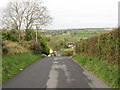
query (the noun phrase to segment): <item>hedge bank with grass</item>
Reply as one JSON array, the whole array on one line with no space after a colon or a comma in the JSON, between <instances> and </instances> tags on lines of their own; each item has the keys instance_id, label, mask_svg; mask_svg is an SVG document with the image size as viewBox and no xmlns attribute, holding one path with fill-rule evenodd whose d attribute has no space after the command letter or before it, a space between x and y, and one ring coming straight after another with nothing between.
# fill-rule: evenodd
<instances>
[{"instance_id":1,"label":"hedge bank with grass","mask_svg":"<svg viewBox=\"0 0 120 90\"><path fill-rule=\"evenodd\" d=\"M38 40L36 42L35 37L35 32L33 30L29 30L29 35L24 32L23 33L24 36L20 36L20 41L19 38L19 34L18 36L15 30L3 30L2 33L2 41L3 39L2 46L2 52L1 50L0 54L2 54L2 82L3 82L8 79L12 77L18 72L26 67L30 64L31 64L37 60L38 60L43 57L43 53L44 54L48 55L50 51L49 47L47 43L43 37L42 38L38 32L38 38L37 36Z\"/></svg>"},{"instance_id":2,"label":"hedge bank with grass","mask_svg":"<svg viewBox=\"0 0 120 90\"><path fill-rule=\"evenodd\" d=\"M120 59L120 28L116 29L110 32L101 34L97 36L91 37L87 39L84 39L76 43L76 50L75 50L77 55L72 57L76 62L82 65L88 69L89 70L93 72L97 77L102 78L100 79L104 81L104 82L111 87L116 88L120 87L120 82L118 81L120 78L119 74L118 76L119 69L118 71Z\"/></svg>"},{"instance_id":3,"label":"hedge bank with grass","mask_svg":"<svg viewBox=\"0 0 120 90\"><path fill-rule=\"evenodd\" d=\"M31 53L27 52L26 53L22 53L9 55L3 55L2 58L2 82L3 82L8 79L12 77L18 72L23 69L37 60L38 60L43 56L41 55L35 55Z\"/></svg>"},{"instance_id":4,"label":"hedge bank with grass","mask_svg":"<svg viewBox=\"0 0 120 90\"><path fill-rule=\"evenodd\" d=\"M42 50L38 43L34 43L32 46L31 42L14 42L10 41L6 40L8 41L3 41L2 44L3 44L2 51L2 82L3 82L8 79L12 77L18 72L26 67L30 64L31 64L37 60L39 60L42 56L41 50Z\"/></svg>"}]
</instances>

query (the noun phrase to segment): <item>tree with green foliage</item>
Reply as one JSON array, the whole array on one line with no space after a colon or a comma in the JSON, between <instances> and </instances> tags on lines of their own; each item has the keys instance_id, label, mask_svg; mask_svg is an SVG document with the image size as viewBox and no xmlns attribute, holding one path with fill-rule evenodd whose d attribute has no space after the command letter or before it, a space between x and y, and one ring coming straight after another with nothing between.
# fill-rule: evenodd
<instances>
[{"instance_id":1,"label":"tree with green foliage","mask_svg":"<svg viewBox=\"0 0 120 90\"><path fill-rule=\"evenodd\" d=\"M60 49L65 47L66 45L66 43L64 39L56 38L51 38L50 43L49 41L50 47L51 47L53 51L60 51Z\"/></svg>"},{"instance_id":2,"label":"tree with green foliage","mask_svg":"<svg viewBox=\"0 0 120 90\"><path fill-rule=\"evenodd\" d=\"M25 35L25 40L30 41L32 40L33 42L31 43L38 43L41 45L35 45L41 47L42 49L41 48L41 53L44 54L48 55L50 52L50 51L47 41L39 34L41 33L38 33L37 38L38 39L37 42L36 41L35 39L36 35L35 37L35 32L33 30L29 30L29 34L30 33L27 38Z\"/></svg>"},{"instance_id":3,"label":"tree with green foliage","mask_svg":"<svg viewBox=\"0 0 120 90\"><path fill-rule=\"evenodd\" d=\"M50 49L47 42L43 39L41 39L40 42L43 49L42 52L44 54L49 55L50 51Z\"/></svg>"}]
</instances>

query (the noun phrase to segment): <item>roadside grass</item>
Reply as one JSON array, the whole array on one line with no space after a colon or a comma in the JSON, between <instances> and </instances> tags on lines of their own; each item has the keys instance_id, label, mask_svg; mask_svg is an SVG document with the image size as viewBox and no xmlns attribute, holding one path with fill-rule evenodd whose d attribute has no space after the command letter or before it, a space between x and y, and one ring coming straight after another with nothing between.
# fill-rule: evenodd
<instances>
[{"instance_id":1,"label":"roadside grass","mask_svg":"<svg viewBox=\"0 0 120 90\"><path fill-rule=\"evenodd\" d=\"M35 61L41 58L43 56L41 55L34 55L30 53L18 53L20 54L16 54L4 55L2 57L2 82L3 82L8 79L12 77L18 72L26 67L31 64Z\"/></svg>"},{"instance_id":2,"label":"roadside grass","mask_svg":"<svg viewBox=\"0 0 120 90\"><path fill-rule=\"evenodd\" d=\"M74 55L76 56L72 56L72 59L76 62L84 67L88 70L92 72L92 73L98 77L109 86L113 88L120 88L120 85L118 85L118 80L120 77L118 75L118 67L117 63L113 61L114 62L107 63L104 61L102 61L96 58L91 57L93 56L81 55Z\"/></svg>"}]
</instances>

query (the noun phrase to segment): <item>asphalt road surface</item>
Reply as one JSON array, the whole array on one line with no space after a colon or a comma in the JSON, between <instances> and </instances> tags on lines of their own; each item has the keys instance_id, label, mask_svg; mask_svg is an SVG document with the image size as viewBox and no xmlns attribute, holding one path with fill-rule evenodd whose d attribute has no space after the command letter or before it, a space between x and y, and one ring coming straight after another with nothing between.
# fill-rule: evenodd
<instances>
[{"instance_id":1,"label":"asphalt road surface","mask_svg":"<svg viewBox=\"0 0 120 90\"><path fill-rule=\"evenodd\" d=\"M109 88L108 86L96 77L93 74L82 67L74 62L72 60L70 57L46 57L48 58L43 58L35 62L21 71L16 74L13 78L9 79L3 83L2 87L5 88Z\"/></svg>"}]
</instances>

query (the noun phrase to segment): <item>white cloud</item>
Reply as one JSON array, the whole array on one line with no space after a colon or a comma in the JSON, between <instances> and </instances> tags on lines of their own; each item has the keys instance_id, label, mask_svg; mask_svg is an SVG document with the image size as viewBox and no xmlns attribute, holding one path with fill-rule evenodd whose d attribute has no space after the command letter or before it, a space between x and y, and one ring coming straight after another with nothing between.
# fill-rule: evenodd
<instances>
[{"instance_id":1,"label":"white cloud","mask_svg":"<svg viewBox=\"0 0 120 90\"><path fill-rule=\"evenodd\" d=\"M45 6L47 6L51 16L53 17L53 22L51 26L47 28L53 29L66 28L75 28L92 27L117 27L118 19L118 1L120 0L41 0L44 2ZM1 0L0 3L1 3L0 8L6 7L8 0ZM32 0L24 0L27 1L34 1ZM11 1L15 1L17 0L13 0ZM21 1L23 0L19 0L17 1Z\"/></svg>"},{"instance_id":2,"label":"white cloud","mask_svg":"<svg viewBox=\"0 0 120 90\"><path fill-rule=\"evenodd\" d=\"M74 27L78 28L87 27L117 27L118 12L118 1L120 0L43 0L45 4L48 8L50 12L50 14L54 17L53 24L50 28L70 28Z\"/></svg>"},{"instance_id":3,"label":"white cloud","mask_svg":"<svg viewBox=\"0 0 120 90\"><path fill-rule=\"evenodd\" d=\"M3 8L7 6L8 0L0 0L0 8Z\"/></svg>"}]
</instances>

